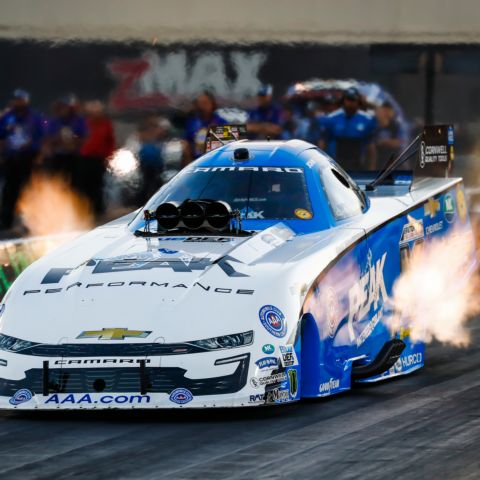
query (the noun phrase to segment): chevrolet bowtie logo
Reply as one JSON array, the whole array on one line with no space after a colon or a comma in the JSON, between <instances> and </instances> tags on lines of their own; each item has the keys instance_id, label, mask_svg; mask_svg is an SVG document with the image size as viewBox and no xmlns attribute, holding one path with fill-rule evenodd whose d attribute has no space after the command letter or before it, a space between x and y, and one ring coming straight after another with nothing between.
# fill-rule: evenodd
<instances>
[{"instance_id":1,"label":"chevrolet bowtie logo","mask_svg":"<svg viewBox=\"0 0 480 480\"><path fill-rule=\"evenodd\" d=\"M103 328L102 330L92 331L85 331L80 334L76 339L87 338L97 338L100 340L122 340L127 337L142 338L146 338L152 331L129 330L126 328Z\"/></svg>"}]
</instances>

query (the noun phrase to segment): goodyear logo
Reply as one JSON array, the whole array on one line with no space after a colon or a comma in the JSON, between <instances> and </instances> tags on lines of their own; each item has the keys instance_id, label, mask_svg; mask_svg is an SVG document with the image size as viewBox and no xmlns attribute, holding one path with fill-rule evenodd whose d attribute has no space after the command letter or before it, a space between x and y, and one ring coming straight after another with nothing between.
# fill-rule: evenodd
<instances>
[{"instance_id":1,"label":"goodyear logo","mask_svg":"<svg viewBox=\"0 0 480 480\"><path fill-rule=\"evenodd\" d=\"M131 330L125 328L103 328L102 330L86 331L82 332L76 339L91 338L96 338L100 340L123 340L128 337L133 338L146 338L152 331Z\"/></svg>"}]
</instances>

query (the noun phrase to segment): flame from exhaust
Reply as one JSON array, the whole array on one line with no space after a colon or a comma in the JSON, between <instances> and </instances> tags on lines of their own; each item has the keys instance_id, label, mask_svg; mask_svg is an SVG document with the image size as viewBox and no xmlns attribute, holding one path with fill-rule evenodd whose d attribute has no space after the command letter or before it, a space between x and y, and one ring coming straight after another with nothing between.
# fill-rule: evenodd
<instances>
[{"instance_id":1,"label":"flame from exhaust","mask_svg":"<svg viewBox=\"0 0 480 480\"><path fill-rule=\"evenodd\" d=\"M456 229L442 238L433 239L426 244L415 245L404 271L393 286L392 302L396 311L389 321L393 331L405 329L410 332L410 338L414 341L430 342L434 340L459 346L469 345L470 337L466 325L469 319L480 312L480 301L478 297L480 283L476 269L476 255L473 235L471 231L466 229Z\"/></svg>"},{"instance_id":2,"label":"flame from exhaust","mask_svg":"<svg viewBox=\"0 0 480 480\"><path fill-rule=\"evenodd\" d=\"M23 219L24 223L31 236L43 236L83 231L92 228L94 224L94 218L89 201L83 196L75 192L61 176L49 176L38 174L33 176L30 182L23 191L17 204L17 208Z\"/></svg>"}]
</instances>

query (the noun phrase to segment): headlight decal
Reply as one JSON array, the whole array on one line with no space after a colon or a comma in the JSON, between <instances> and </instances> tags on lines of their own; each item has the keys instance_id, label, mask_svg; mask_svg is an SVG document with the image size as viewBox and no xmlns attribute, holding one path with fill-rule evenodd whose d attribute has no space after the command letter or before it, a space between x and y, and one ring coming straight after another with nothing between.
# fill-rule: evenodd
<instances>
[{"instance_id":1,"label":"headlight decal","mask_svg":"<svg viewBox=\"0 0 480 480\"><path fill-rule=\"evenodd\" d=\"M87 343L53 344L38 343L9 336L4 334L0 334L0 351L28 355L46 357L98 357L133 356L155 356L180 355L232 349L252 345L254 338L254 331L249 331L240 333L181 343L131 343L127 344L115 343L106 344L99 341Z\"/></svg>"}]
</instances>

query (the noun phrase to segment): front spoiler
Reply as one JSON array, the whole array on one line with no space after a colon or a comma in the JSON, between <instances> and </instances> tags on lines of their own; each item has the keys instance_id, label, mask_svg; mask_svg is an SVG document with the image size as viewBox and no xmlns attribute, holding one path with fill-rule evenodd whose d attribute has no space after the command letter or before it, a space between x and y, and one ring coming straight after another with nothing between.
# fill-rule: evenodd
<instances>
[{"instance_id":1,"label":"front spoiler","mask_svg":"<svg viewBox=\"0 0 480 480\"><path fill-rule=\"evenodd\" d=\"M37 410L107 410L120 409L124 410L155 409L170 409L187 408L191 409L241 407L267 405L263 401L251 402L251 395L222 395L223 398L213 395L194 398L185 403L175 403L170 399L170 395L161 393L149 393L145 394L125 392L126 393L107 393L51 394L47 396L33 394L31 399L15 405L11 401L13 397L0 397L0 410L32 411Z\"/></svg>"},{"instance_id":2,"label":"front spoiler","mask_svg":"<svg viewBox=\"0 0 480 480\"><path fill-rule=\"evenodd\" d=\"M74 410L212 408L243 407L292 402L300 398L298 366L285 369L279 365L278 369L262 371L250 363L250 351L225 358L210 359L209 368L195 370L177 362L155 362L155 366L146 366L143 360L126 367L113 366L109 367L93 365L74 367L69 364L77 361L41 361L22 371L17 380L0 377L0 409L9 410ZM193 358L188 358L188 364L192 365ZM253 374L262 378L248 377ZM215 372L216 376L206 375ZM254 371L249 373L252 366Z\"/></svg>"}]
</instances>

